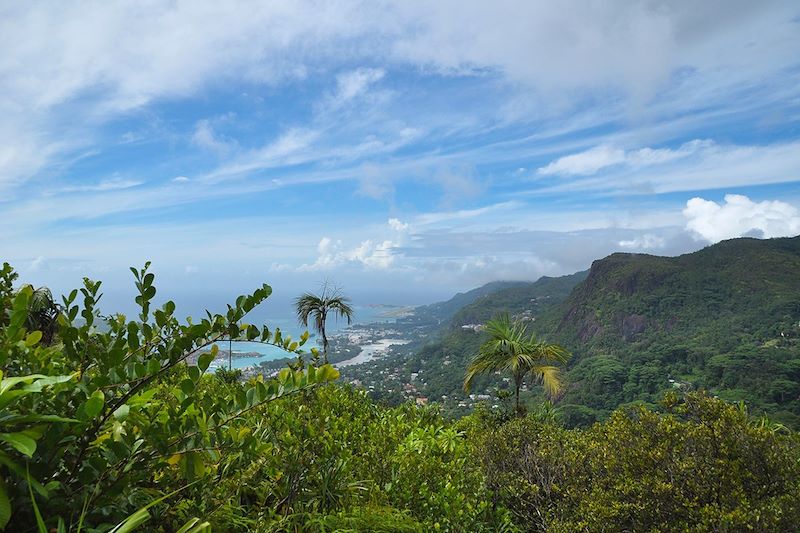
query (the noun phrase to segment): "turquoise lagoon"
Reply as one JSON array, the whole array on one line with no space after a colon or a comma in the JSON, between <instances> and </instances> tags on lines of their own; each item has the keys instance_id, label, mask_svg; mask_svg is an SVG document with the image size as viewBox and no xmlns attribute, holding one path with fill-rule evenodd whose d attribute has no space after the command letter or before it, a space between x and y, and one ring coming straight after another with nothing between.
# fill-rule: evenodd
<instances>
[{"instance_id":1,"label":"turquoise lagoon","mask_svg":"<svg viewBox=\"0 0 800 533\"><path fill-rule=\"evenodd\" d=\"M274 346L251 342L232 342L232 351L234 355L231 365L238 370L260 365L260 363L293 356L292 354ZM382 316L387 310L383 308L367 307L356 307L355 323L362 324L381 322L393 322L394 318ZM305 329L298 325L296 319L281 318L279 319L268 319L264 322L273 330L277 327L281 328L282 336L290 335L294 340L298 340ZM329 336L342 331L348 327L346 320L335 320L328 320L326 327ZM228 359L226 355L217 357L211 364L211 368L228 367ZM303 347L305 352L309 352L311 348L318 346L316 336L311 332L311 337ZM224 341L218 344L219 349L228 352L229 342ZM237 356L245 353L259 355Z\"/></svg>"}]
</instances>

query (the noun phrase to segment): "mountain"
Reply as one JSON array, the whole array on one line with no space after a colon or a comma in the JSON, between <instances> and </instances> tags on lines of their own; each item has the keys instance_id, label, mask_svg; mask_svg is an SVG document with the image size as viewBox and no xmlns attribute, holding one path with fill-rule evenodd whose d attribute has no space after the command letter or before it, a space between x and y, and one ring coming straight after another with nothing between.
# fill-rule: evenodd
<instances>
[{"instance_id":1,"label":"mountain","mask_svg":"<svg viewBox=\"0 0 800 533\"><path fill-rule=\"evenodd\" d=\"M668 389L707 389L726 400L746 402L754 412L761 412L791 427L800 427L800 237L764 240L744 238L730 240L678 257L616 253L594 262L588 272L505 286L493 283L427 308L442 323L439 333L400 363L386 363L401 366L386 371L417 376L420 393L443 402L447 411L461 412L452 405L469 404L461 391L464 368L485 337L475 326L502 312L530 320L531 327L540 337L563 345L574 354L567 371L568 390L557 404L568 426L585 425L606 417L616 407L630 403L655 404ZM501 376L482 376L475 384L474 393L491 392L496 386L505 386ZM525 394L529 400L537 396L535 389ZM459 310L453 308L470 299Z\"/></svg>"},{"instance_id":2,"label":"mountain","mask_svg":"<svg viewBox=\"0 0 800 533\"><path fill-rule=\"evenodd\" d=\"M461 397L464 370L483 339L483 335L470 326L482 323L499 312L509 312L517 316L535 319L537 315L563 302L569 295L574 287L586 277L587 271L560 277L543 277L534 282L505 282L489 284L451 299L444 308L451 314L449 321L444 322L434 340L421 345L405 359L396 363L387 361L387 371L401 374L414 374L418 376L420 390L427 396L439 400L444 396L449 400ZM479 376L475 382L475 390L480 391L502 383L502 378L495 376ZM452 304L468 295L471 301L457 310L453 310ZM445 401L445 407L453 413L461 412L450 405Z\"/></svg>"},{"instance_id":3,"label":"mountain","mask_svg":"<svg viewBox=\"0 0 800 533\"><path fill-rule=\"evenodd\" d=\"M477 298L471 303L462 307L454 313L451 322L451 327L456 328L469 324L481 324L499 314L506 312L523 315L531 318L537 316L546 309L560 303L568 297L575 286L586 278L588 271L583 271L571 275L556 277L549 277L545 276L536 281L499 289L483 295Z\"/></svg>"},{"instance_id":4,"label":"mountain","mask_svg":"<svg viewBox=\"0 0 800 533\"><path fill-rule=\"evenodd\" d=\"M417 307L414 312L416 320L426 320L435 322L441 324L450 321L459 310L488 295L502 290L506 290L529 285L533 282L519 281L495 281L463 293L458 293L447 301L439 302L424 306Z\"/></svg>"},{"instance_id":5,"label":"mountain","mask_svg":"<svg viewBox=\"0 0 800 533\"><path fill-rule=\"evenodd\" d=\"M725 241L690 254L674 257L616 253L593 263L587 277L561 304L548 310L535 325L537 330L571 350L575 354L569 374L571 386L563 401L574 423L585 423L601 417L619 404L635 401L653 402L667 387L707 388L725 399L748 402L751 406L797 428L800 423L800 237L764 240L744 238Z\"/></svg>"}]
</instances>

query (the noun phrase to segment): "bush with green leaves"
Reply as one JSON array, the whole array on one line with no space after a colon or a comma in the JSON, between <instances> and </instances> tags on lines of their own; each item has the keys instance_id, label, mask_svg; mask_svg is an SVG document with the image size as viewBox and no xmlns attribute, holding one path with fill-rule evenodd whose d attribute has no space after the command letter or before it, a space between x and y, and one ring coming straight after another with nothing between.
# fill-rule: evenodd
<instances>
[{"instance_id":1,"label":"bush with green leaves","mask_svg":"<svg viewBox=\"0 0 800 533\"><path fill-rule=\"evenodd\" d=\"M308 335L294 341L277 330L243 323L247 313L272 293L267 284L228 307L227 312L183 322L174 317L175 305L171 300L158 309L150 309L157 290L148 266L134 272L140 314L134 320L118 314L103 316L99 310L101 283L85 279L82 287L63 298L56 343L43 347L41 331L28 331L32 286L15 291L11 285L16 277L10 267L4 265L0 281L3 314L0 320L0 363L3 373L0 395L0 461L5 481L0 487L0 526L21 529L36 522L34 497L40 502L47 528L105 530L156 498L197 479L212 479L228 454L257 454L263 443L247 431L242 420L280 398L299 393L336 378L339 373L329 365L297 372L286 368L273 380L258 379L222 393L214 384L219 381L205 372L216 353L216 342L226 337L268 343L298 354ZM198 354L195 365L186 362Z\"/></svg>"},{"instance_id":2,"label":"bush with green leaves","mask_svg":"<svg viewBox=\"0 0 800 533\"><path fill-rule=\"evenodd\" d=\"M617 410L604 422L587 429L569 430L529 417L491 428L474 420L471 434L475 437L489 487L496 493L499 502L513 512L517 522L532 531L727 531L795 531L800 519L800 442L797 435L766 420L749 417L745 409L697 392L681 397L674 393L666 396L660 413L640 406Z\"/></svg>"}]
</instances>

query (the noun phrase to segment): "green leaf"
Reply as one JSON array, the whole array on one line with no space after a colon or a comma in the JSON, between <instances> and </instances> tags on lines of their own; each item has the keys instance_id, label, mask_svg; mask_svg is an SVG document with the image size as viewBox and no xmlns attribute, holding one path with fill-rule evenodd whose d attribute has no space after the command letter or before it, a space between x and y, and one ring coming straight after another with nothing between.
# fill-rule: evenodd
<instances>
[{"instance_id":1,"label":"green leaf","mask_svg":"<svg viewBox=\"0 0 800 533\"><path fill-rule=\"evenodd\" d=\"M27 475L26 470L22 468L22 466L12 460L10 456L1 450L0 451L0 464L5 465L10 470L15 473L21 478L28 477L28 481L32 485L34 490L45 498L49 497L48 490L36 480L31 478Z\"/></svg>"},{"instance_id":2,"label":"green leaf","mask_svg":"<svg viewBox=\"0 0 800 533\"><path fill-rule=\"evenodd\" d=\"M109 533L129 533L133 531L139 526L150 519L149 509L180 492L197 482L195 482L178 489L151 502L145 506L139 509L113 528Z\"/></svg>"},{"instance_id":3,"label":"green leaf","mask_svg":"<svg viewBox=\"0 0 800 533\"><path fill-rule=\"evenodd\" d=\"M39 533L48 533L47 528L45 524L40 511L36 502L33 492L29 474L28 473L29 496L30 494L31 502L33 507Z\"/></svg>"},{"instance_id":4,"label":"green leaf","mask_svg":"<svg viewBox=\"0 0 800 533\"><path fill-rule=\"evenodd\" d=\"M97 416L103 409L105 401L105 397L102 391L96 390L84 404L84 412L87 418L91 419Z\"/></svg>"},{"instance_id":5,"label":"green leaf","mask_svg":"<svg viewBox=\"0 0 800 533\"><path fill-rule=\"evenodd\" d=\"M118 524L112 531L112 533L128 533L136 530L139 526L148 521L151 517L147 509L142 508L138 510L125 519L122 523Z\"/></svg>"},{"instance_id":6,"label":"green leaf","mask_svg":"<svg viewBox=\"0 0 800 533\"><path fill-rule=\"evenodd\" d=\"M195 382L190 379L186 379L181 382L180 387L181 389L187 396L192 394L194 390L195 386L194 383Z\"/></svg>"},{"instance_id":7,"label":"green leaf","mask_svg":"<svg viewBox=\"0 0 800 533\"><path fill-rule=\"evenodd\" d=\"M12 510L10 501L8 496L4 479L0 476L0 529L4 529L10 520Z\"/></svg>"},{"instance_id":8,"label":"green leaf","mask_svg":"<svg viewBox=\"0 0 800 533\"><path fill-rule=\"evenodd\" d=\"M205 469L201 454L197 452L187 452L181 456L180 464L181 470L185 478L190 481L194 480L203 476Z\"/></svg>"},{"instance_id":9,"label":"green leaf","mask_svg":"<svg viewBox=\"0 0 800 533\"><path fill-rule=\"evenodd\" d=\"M130 407L126 404L124 404L114 411L113 416L118 420L123 420L128 417L130 411Z\"/></svg>"},{"instance_id":10,"label":"green leaf","mask_svg":"<svg viewBox=\"0 0 800 533\"><path fill-rule=\"evenodd\" d=\"M28 347L32 347L39 343L42 338L42 332L37 330L32 332L28 334L25 340L25 345Z\"/></svg>"},{"instance_id":11,"label":"green leaf","mask_svg":"<svg viewBox=\"0 0 800 533\"><path fill-rule=\"evenodd\" d=\"M67 382L71 380L77 376L77 373L69 375L45 376L38 378L32 383L24 387L23 390L30 392L40 392L45 387Z\"/></svg>"},{"instance_id":12,"label":"green leaf","mask_svg":"<svg viewBox=\"0 0 800 533\"><path fill-rule=\"evenodd\" d=\"M8 424L39 422L61 422L68 423L77 422L78 420L71 418L62 417L57 415L43 414L34 414L30 415L13 415L3 418L3 423Z\"/></svg>"},{"instance_id":13,"label":"green leaf","mask_svg":"<svg viewBox=\"0 0 800 533\"><path fill-rule=\"evenodd\" d=\"M0 433L0 440L4 441L21 453L31 458L36 449L36 441L31 437L20 432L14 433Z\"/></svg>"},{"instance_id":14,"label":"green leaf","mask_svg":"<svg viewBox=\"0 0 800 533\"><path fill-rule=\"evenodd\" d=\"M212 352L206 352L198 356L197 365L203 373L206 371L215 357Z\"/></svg>"},{"instance_id":15,"label":"green leaf","mask_svg":"<svg viewBox=\"0 0 800 533\"><path fill-rule=\"evenodd\" d=\"M161 362L157 358L153 358L148 361L147 370L148 374L152 375L158 373L161 368Z\"/></svg>"},{"instance_id":16,"label":"green leaf","mask_svg":"<svg viewBox=\"0 0 800 533\"><path fill-rule=\"evenodd\" d=\"M6 378L0 380L0 395L2 395L7 391L13 387L20 383L30 382L36 379L41 378L46 378L47 376L40 374L31 374L31 375Z\"/></svg>"}]
</instances>

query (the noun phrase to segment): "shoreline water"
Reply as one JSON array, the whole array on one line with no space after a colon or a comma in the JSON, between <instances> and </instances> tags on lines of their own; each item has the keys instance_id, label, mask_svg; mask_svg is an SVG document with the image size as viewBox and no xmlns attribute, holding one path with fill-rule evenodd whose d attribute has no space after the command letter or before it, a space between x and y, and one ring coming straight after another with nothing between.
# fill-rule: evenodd
<instances>
[{"instance_id":1,"label":"shoreline water","mask_svg":"<svg viewBox=\"0 0 800 533\"><path fill-rule=\"evenodd\" d=\"M367 306L363 322L342 327L341 323L333 324L333 332L330 337L345 337L360 350L356 356L334 364L338 367L345 367L364 363L384 356L391 345L401 345L412 342L408 339L388 338L373 330L369 326L380 324L387 325L412 312L413 308L394 306ZM232 368L246 371L257 371L263 363L292 357L294 355L274 346L246 341L234 341L233 345ZM218 344L221 353L210 364L209 369L228 368L228 343L223 341ZM312 336L304 348L309 351L311 347L317 346L316 339ZM272 322L287 326L292 322L287 319L272 320ZM296 333L287 327L285 333ZM380 308L383 312L374 312Z\"/></svg>"},{"instance_id":2,"label":"shoreline water","mask_svg":"<svg viewBox=\"0 0 800 533\"><path fill-rule=\"evenodd\" d=\"M335 364L336 367L343 367L355 365L371 361L382 356L386 355L387 351L391 346L408 344L411 341L404 339L380 339L373 343L360 346L361 350L359 354L352 358Z\"/></svg>"}]
</instances>

